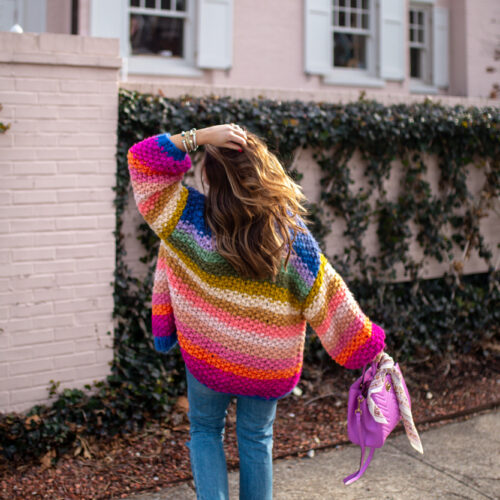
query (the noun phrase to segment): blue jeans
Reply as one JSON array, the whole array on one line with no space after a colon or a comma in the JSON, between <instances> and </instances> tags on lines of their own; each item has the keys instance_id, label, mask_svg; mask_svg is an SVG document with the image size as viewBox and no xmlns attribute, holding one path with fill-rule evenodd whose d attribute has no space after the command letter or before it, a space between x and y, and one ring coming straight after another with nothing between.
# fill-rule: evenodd
<instances>
[{"instance_id":1,"label":"blue jeans","mask_svg":"<svg viewBox=\"0 0 500 500\"><path fill-rule=\"evenodd\" d=\"M188 415L190 422L190 441L186 442L190 452L191 466L198 500L229 500L227 468L223 444L227 408L233 397L237 397L237 413L236 426L239 456L240 483L239 500L272 500L272 484L273 478L272 467L273 425L276 414L277 400L268 400L217 392L198 382L186 367L189 408Z\"/></svg>"}]
</instances>

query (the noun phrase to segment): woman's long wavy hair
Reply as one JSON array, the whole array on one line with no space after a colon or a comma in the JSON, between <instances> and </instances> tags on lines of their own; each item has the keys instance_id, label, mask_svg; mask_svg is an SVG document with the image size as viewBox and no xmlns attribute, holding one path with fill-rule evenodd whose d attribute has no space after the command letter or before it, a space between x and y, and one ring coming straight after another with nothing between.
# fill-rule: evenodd
<instances>
[{"instance_id":1,"label":"woman's long wavy hair","mask_svg":"<svg viewBox=\"0 0 500 500\"><path fill-rule=\"evenodd\" d=\"M304 225L300 223L300 219L305 223L308 210L302 205L306 200L301 187L290 178L275 155L269 151L265 143L256 135L247 130L247 143L242 152L228 148L222 148L206 144L202 165L209 185L205 210L205 220L215 237L217 251L234 267L238 274L244 277L275 280L281 268L282 260L285 256L284 267L286 269L292 250L292 245L298 232L306 233Z\"/></svg>"}]
</instances>

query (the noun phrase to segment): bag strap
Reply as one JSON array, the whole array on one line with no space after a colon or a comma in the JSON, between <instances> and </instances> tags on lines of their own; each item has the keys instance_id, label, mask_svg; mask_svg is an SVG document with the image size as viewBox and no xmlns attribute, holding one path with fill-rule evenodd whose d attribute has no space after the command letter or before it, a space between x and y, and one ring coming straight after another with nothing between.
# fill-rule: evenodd
<instances>
[{"instance_id":1,"label":"bag strap","mask_svg":"<svg viewBox=\"0 0 500 500\"><path fill-rule=\"evenodd\" d=\"M361 416L360 412L356 411L356 422L358 433L359 438L361 443L361 452L360 467L358 471L344 478L343 481L346 486L352 483L361 478L368 467L374 455L375 448L371 447L369 454L365 462L364 460L365 452L366 448L364 444L365 440L364 432L361 425Z\"/></svg>"}]
</instances>

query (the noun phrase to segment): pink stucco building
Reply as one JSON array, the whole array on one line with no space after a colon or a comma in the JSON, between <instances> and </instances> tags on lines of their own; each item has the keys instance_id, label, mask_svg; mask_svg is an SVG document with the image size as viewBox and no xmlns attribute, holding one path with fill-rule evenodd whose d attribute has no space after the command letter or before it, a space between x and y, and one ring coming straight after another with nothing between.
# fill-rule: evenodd
<instances>
[{"instance_id":1,"label":"pink stucco building","mask_svg":"<svg viewBox=\"0 0 500 500\"><path fill-rule=\"evenodd\" d=\"M0 30L9 30L13 24L20 24L26 32L50 32L118 38L123 62L121 81L195 85L242 86L307 90L344 89L360 89L395 94L439 94L474 97L497 97L500 67L500 1L494 0L105 0L0 0Z\"/></svg>"}]
</instances>

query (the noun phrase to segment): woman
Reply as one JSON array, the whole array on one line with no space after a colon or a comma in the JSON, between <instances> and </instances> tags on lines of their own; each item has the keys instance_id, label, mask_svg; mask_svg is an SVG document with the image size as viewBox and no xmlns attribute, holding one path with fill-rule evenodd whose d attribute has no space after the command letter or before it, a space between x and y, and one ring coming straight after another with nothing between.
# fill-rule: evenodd
<instances>
[{"instance_id":1,"label":"woman","mask_svg":"<svg viewBox=\"0 0 500 500\"><path fill-rule=\"evenodd\" d=\"M186 366L190 427L190 459L198 499L228 499L227 471L223 445L226 410L233 396L237 397L237 433L240 464L240 499L272 500L272 460L273 430L277 401L290 393L299 381L302 369L306 322L312 326L330 356L346 368L359 368L382 354L385 332L364 315L343 281L326 259L305 224L304 195L259 137L234 124L223 124L173 135L167 133L148 138L134 145L128 155L130 176L138 209L161 240L153 290L153 331L156 350L167 353L178 341ZM181 183L185 172L191 167L189 152L205 145L202 167L203 178L208 184L207 196Z\"/></svg>"}]
</instances>

